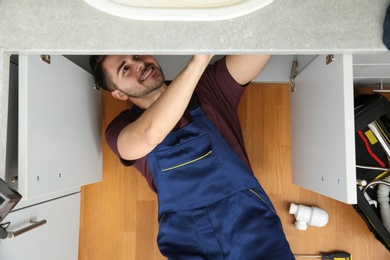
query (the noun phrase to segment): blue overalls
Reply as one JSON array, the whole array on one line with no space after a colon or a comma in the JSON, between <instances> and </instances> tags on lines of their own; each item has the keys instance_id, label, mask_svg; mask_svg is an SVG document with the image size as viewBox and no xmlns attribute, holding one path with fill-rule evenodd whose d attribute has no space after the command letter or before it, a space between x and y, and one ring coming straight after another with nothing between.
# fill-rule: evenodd
<instances>
[{"instance_id":1,"label":"blue overalls","mask_svg":"<svg viewBox=\"0 0 390 260\"><path fill-rule=\"evenodd\" d=\"M189 112L194 120L188 125L182 128L171 132L162 143L157 146L147 157L148 164L152 173L157 190L159 207L159 233L157 239L161 253L170 259L186 260L191 259L205 259L218 260L222 259L237 260L251 259L256 260L267 259L274 260L294 259L284 234L280 220L275 211L271 202L257 180L226 142L203 112L201 108L197 106Z\"/></svg>"}]
</instances>

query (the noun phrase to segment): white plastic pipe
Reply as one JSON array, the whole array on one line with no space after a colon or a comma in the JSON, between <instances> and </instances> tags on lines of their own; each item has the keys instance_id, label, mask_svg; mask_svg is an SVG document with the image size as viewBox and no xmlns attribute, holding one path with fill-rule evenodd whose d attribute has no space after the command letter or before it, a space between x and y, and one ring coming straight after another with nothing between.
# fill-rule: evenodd
<instances>
[{"instance_id":1,"label":"white plastic pipe","mask_svg":"<svg viewBox=\"0 0 390 260\"><path fill-rule=\"evenodd\" d=\"M295 227L300 230L306 230L308 224L313 226L322 227L326 225L329 219L328 213L322 209L315 207L310 207L303 205L299 205L292 203L290 205L289 214L294 214L296 219L295 223Z\"/></svg>"},{"instance_id":2,"label":"white plastic pipe","mask_svg":"<svg viewBox=\"0 0 390 260\"><path fill-rule=\"evenodd\" d=\"M390 203L389 205L390 197L389 198L390 187L387 185L383 184L379 184L378 187L377 196L378 198L378 202L380 206L380 211L381 217L383 224L388 231L389 233L390 231ZM384 177L383 181L390 182L390 176L389 176L385 178Z\"/></svg>"}]
</instances>

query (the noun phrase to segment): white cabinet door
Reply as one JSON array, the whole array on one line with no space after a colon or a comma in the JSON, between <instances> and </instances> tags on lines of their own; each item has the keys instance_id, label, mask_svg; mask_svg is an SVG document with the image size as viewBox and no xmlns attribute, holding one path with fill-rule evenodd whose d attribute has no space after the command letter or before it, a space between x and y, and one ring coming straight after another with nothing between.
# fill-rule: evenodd
<instances>
[{"instance_id":1,"label":"white cabinet door","mask_svg":"<svg viewBox=\"0 0 390 260\"><path fill-rule=\"evenodd\" d=\"M24 199L31 199L67 190L101 180L102 170L101 147L101 93L95 90L92 77L89 73L62 56L51 56L51 63L49 64L41 60L39 55L19 55L19 165L18 190L22 195Z\"/></svg>"},{"instance_id":2,"label":"white cabinet door","mask_svg":"<svg viewBox=\"0 0 390 260\"><path fill-rule=\"evenodd\" d=\"M352 204L356 203L355 139L354 128L353 81L353 72L352 55L336 55L333 62L326 64L326 56L321 55L316 58L295 78L296 90L291 93L291 126L293 183L308 189L346 203Z\"/></svg>"},{"instance_id":3,"label":"white cabinet door","mask_svg":"<svg viewBox=\"0 0 390 260\"><path fill-rule=\"evenodd\" d=\"M80 193L71 195L12 212L5 217L5 221L10 221L11 225L7 229L7 231L16 231L30 225L29 221L36 221L47 220L46 224L29 231L14 238L0 239L0 260L74 260L78 259L79 226L80 212Z\"/></svg>"}]
</instances>

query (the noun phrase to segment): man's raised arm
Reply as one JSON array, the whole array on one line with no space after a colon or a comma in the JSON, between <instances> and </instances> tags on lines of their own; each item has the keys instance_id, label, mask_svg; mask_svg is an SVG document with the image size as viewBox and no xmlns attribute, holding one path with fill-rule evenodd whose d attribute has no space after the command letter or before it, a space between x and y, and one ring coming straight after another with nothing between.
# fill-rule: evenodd
<instances>
[{"instance_id":1,"label":"man's raised arm","mask_svg":"<svg viewBox=\"0 0 390 260\"><path fill-rule=\"evenodd\" d=\"M226 58L226 62L228 70L232 76L239 84L243 85L248 83L254 79L258 75L259 75L266 65L271 57L271 55L265 54L259 55L228 55Z\"/></svg>"}]
</instances>

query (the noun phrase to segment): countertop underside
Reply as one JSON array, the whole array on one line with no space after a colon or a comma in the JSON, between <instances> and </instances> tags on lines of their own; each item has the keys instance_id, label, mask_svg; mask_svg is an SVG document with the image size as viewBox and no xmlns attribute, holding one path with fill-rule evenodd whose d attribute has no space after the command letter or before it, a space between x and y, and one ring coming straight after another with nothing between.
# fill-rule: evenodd
<instances>
[{"instance_id":1,"label":"countertop underside","mask_svg":"<svg viewBox=\"0 0 390 260\"><path fill-rule=\"evenodd\" d=\"M271 53L276 54L313 54L340 53L379 53L388 51L382 43L383 23L386 9L390 2L386 0L276 0L271 4L251 14L229 20L206 22L139 21L116 17L93 8L81 0L64 1L60 0L47 1L43 0L2 0L0 4L0 48L6 53L34 53L85 54L99 53L180 54L210 53L219 54Z\"/></svg>"}]
</instances>

